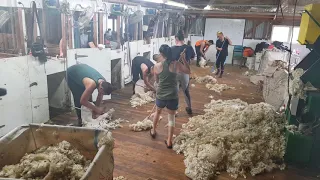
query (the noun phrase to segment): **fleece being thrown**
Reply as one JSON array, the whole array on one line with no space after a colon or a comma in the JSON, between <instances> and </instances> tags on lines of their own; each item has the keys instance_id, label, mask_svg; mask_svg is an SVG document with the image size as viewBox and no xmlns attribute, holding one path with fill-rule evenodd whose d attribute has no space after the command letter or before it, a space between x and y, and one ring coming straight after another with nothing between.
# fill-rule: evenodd
<instances>
[{"instance_id":1,"label":"fleece being thrown","mask_svg":"<svg viewBox=\"0 0 320 180\"><path fill-rule=\"evenodd\" d=\"M249 104L238 99L225 101L219 100L213 100L209 103L205 105L205 114L190 118L189 122L183 125L181 134L175 138L173 149L178 153L183 153L185 157L184 162L186 166L185 173L190 179L204 180L212 178L221 171L227 171L232 177L236 178L239 176L245 177L249 173L253 176L263 172L268 172L274 169L284 169L283 158L285 151L285 142L284 131L285 122L283 116L276 113L271 105L265 103Z\"/></svg>"}]
</instances>

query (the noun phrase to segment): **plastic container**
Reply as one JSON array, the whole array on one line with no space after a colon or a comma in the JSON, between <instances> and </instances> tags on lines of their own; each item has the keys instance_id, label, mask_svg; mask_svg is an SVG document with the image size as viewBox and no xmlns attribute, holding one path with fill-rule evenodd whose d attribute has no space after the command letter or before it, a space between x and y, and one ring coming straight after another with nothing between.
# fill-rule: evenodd
<instances>
[{"instance_id":1,"label":"plastic container","mask_svg":"<svg viewBox=\"0 0 320 180\"><path fill-rule=\"evenodd\" d=\"M295 133L295 134L287 130L286 131L286 146L285 161L289 163L295 163L302 164L306 165L310 163L311 154L312 150L313 142L313 137L311 136L306 136L301 134Z\"/></svg>"}]
</instances>

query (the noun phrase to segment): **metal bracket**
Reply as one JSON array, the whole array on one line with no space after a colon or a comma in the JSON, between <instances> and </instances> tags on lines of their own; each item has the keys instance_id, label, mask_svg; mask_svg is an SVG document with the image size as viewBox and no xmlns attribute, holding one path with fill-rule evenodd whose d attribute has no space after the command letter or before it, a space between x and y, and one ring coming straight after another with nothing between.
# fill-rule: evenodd
<instances>
[{"instance_id":1,"label":"metal bracket","mask_svg":"<svg viewBox=\"0 0 320 180\"><path fill-rule=\"evenodd\" d=\"M311 14L308 10L304 10L303 13L307 13L316 25L320 28L320 24L319 23Z\"/></svg>"},{"instance_id":2,"label":"metal bracket","mask_svg":"<svg viewBox=\"0 0 320 180\"><path fill-rule=\"evenodd\" d=\"M86 55L77 55L77 53L75 53L75 60L78 60L76 59L80 58L89 57Z\"/></svg>"}]
</instances>

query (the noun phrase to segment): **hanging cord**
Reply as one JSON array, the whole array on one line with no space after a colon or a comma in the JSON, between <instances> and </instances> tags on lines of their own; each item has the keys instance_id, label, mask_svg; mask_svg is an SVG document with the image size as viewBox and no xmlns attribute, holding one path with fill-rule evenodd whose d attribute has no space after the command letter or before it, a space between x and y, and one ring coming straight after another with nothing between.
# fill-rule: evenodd
<instances>
[{"instance_id":1,"label":"hanging cord","mask_svg":"<svg viewBox=\"0 0 320 180\"><path fill-rule=\"evenodd\" d=\"M287 84L287 89L289 95L290 93L290 86L289 88L290 82L290 74L291 64L292 48L293 33L295 22L295 18L297 3L298 0L295 0L293 15L292 20L292 29L290 41L290 49L289 60L287 69L288 73Z\"/></svg>"}]
</instances>

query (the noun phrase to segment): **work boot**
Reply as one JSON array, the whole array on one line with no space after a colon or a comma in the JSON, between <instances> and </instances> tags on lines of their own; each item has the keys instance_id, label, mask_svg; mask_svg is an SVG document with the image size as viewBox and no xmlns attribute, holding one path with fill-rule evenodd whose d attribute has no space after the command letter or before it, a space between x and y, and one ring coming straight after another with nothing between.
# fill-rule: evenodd
<instances>
[{"instance_id":1,"label":"work boot","mask_svg":"<svg viewBox=\"0 0 320 180\"><path fill-rule=\"evenodd\" d=\"M220 71L222 72L220 73L219 78L223 78L222 77L224 71Z\"/></svg>"},{"instance_id":2,"label":"work boot","mask_svg":"<svg viewBox=\"0 0 320 180\"><path fill-rule=\"evenodd\" d=\"M187 109L185 109L187 113L187 114L191 115L192 113L192 109L188 107L185 108Z\"/></svg>"},{"instance_id":3,"label":"work boot","mask_svg":"<svg viewBox=\"0 0 320 180\"><path fill-rule=\"evenodd\" d=\"M217 75L220 73L220 69L218 67L217 69L217 72L214 74Z\"/></svg>"},{"instance_id":4,"label":"work boot","mask_svg":"<svg viewBox=\"0 0 320 180\"><path fill-rule=\"evenodd\" d=\"M78 127L82 127L83 125L82 119L78 119L78 124L77 125Z\"/></svg>"},{"instance_id":5,"label":"work boot","mask_svg":"<svg viewBox=\"0 0 320 180\"><path fill-rule=\"evenodd\" d=\"M199 67L200 67L200 63L199 65L200 60L197 59L196 66Z\"/></svg>"}]
</instances>

